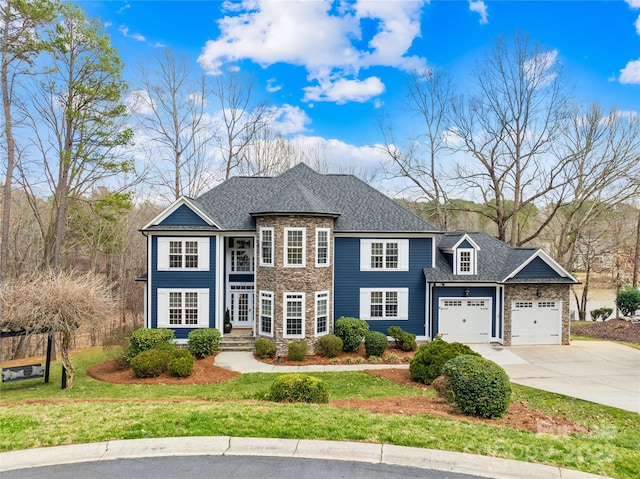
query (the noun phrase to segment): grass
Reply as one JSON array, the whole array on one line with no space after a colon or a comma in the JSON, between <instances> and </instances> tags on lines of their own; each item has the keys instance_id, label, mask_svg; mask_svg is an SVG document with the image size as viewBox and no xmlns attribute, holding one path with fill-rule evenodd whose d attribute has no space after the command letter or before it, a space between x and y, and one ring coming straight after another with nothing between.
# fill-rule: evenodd
<instances>
[{"instance_id":1,"label":"grass","mask_svg":"<svg viewBox=\"0 0 640 479\"><path fill-rule=\"evenodd\" d=\"M47 385L35 380L3 385L0 397L0 451L26 448L121 439L180 436L220 435L372 442L467 452L547 464L626 479L637 478L640 471L640 415L512 384L514 399L551 414L565 416L588 426L592 432L588 434L553 435L539 434L497 426L425 415L377 414L362 410L340 409L329 405L277 404L263 400L275 374L245 374L222 384L199 386L123 386L95 381L84 373L87 366L101 362L106 358L100 349L76 353L77 371L73 390L60 390L60 365L52 367L51 383ZM432 394L430 390L403 386L359 372L313 373L327 382L332 399L355 397L361 398Z\"/></svg>"}]
</instances>

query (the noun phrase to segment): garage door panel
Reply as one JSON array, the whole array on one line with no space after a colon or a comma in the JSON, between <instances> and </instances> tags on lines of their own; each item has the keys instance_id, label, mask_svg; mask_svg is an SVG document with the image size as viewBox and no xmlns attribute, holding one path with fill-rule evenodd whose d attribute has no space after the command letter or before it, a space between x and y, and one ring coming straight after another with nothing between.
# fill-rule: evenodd
<instances>
[{"instance_id":1,"label":"garage door panel","mask_svg":"<svg viewBox=\"0 0 640 479\"><path fill-rule=\"evenodd\" d=\"M454 298L441 298L439 305L439 332L446 341L451 342L474 343L490 341L491 321L491 298L485 298L462 299Z\"/></svg>"},{"instance_id":2,"label":"garage door panel","mask_svg":"<svg viewBox=\"0 0 640 479\"><path fill-rule=\"evenodd\" d=\"M561 344L561 323L562 301L514 301L512 304L511 319L512 317L512 345L553 344Z\"/></svg>"}]
</instances>

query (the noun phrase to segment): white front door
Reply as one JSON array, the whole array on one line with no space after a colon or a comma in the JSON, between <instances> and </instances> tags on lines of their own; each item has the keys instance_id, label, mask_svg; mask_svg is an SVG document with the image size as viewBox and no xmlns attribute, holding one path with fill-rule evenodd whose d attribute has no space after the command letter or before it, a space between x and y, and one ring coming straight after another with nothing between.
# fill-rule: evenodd
<instances>
[{"instance_id":1,"label":"white front door","mask_svg":"<svg viewBox=\"0 0 640 479\"><path fill-rule=\"evenodd\" d=\"M254 317L253 311L254 299L254 293L253 289L232 289L230 295L229 308L232 325L233 327L244 328L249 328L253 327Z\"/></svg>"},{"instance_id":2,"label":"white front door","mask_svg":"<svg viewBox=\"0 0 640 479\"><path fill-rule=\"evenodd\" d=\"M512 345L557 344L561 344L562 310L562 301L512 301L511 317Z\"/></svg>"},{"instance_id":3,"label":"white front door","mask_svg":"<svg viewBox=\"0 0 640 479\"><path fill-rule=\"evenodd\" d=\"M491 298L440 298L439 305L439 318L438 331L444 340L450 342L473 343L488 343L491 338L491 325L492 303Z\"/></svg>"}]
</instances>

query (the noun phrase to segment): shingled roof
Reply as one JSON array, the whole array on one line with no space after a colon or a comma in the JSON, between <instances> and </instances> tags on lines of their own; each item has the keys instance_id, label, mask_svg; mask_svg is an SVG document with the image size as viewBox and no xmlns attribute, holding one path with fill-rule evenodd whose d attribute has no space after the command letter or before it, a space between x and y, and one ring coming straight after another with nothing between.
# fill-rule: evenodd
<instances>
[{"instance_id":1,"label":"shingled roof","mask_svg":"<svg viewBox=\"0 0 640 479\"><path fill-rule=\"evenodd\" d=\"M427 233L439 232L435 227L396 203L386 196L354 176L338 174L320 174L302 163L276 177L233 177L192 201L225 230L236 231L255 231L255 222L253 216L267 214L297 214L328 215L336 217L334 232L382 232Z\"/></svg>"}]
</instances>

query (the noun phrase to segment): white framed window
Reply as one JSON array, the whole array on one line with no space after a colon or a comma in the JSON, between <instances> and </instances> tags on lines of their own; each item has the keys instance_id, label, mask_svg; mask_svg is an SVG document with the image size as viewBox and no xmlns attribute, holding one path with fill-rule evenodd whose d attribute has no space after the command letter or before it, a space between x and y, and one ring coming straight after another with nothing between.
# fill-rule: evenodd
<instances>
[{"instance_id":1,"label":"white framed window","mask_svg":"<svg viewBox=\"0 0 640 479\"><path fill-rule=\"evenodd\" d=\"M260 323L259 328L260 334L269 336L273 336L273 303L274 293L270 291L260 291L259 296L259 302L260 300L259 309L260 313L259 314Z\"/></svg>"},{"instance_id":2,"label":"white framed window","mask_svg":"<svg viewBox=\"0 0 640 479\"><path fill-rule=\"evenodd\" d=\"M360 319L371 320L408 320L408 288L360 288Z\"/></svg>"},{"instance_id":3,"label":"white framed window","mask_svg":"<svg viewBox=\"0 0 640 479\"><path fill-rule=\"evenodd\" d=\"M164 237L159 237L157 241L157 267L158 271L209 271L209 243L210 239L207 237L196 238Z\"/></svg>"},{"instance_id":4,"label":"white framed window","mask_svg":"<svg viewBox=\"0 0 640 479\"><path fill-rule=\"evenodd\" d=\"M284 293L283 310L283 337L288 338L304 338L305 334L305 293L301 292L289 292Z\"/></svg>"},{"instance_id":5,"label":"white framed window","mask_svg":"<svg viewBox=\"0 0 640 479\"><path fill-rule=\"evenodd\" d=\"M284 259L284 267L306 267L306 228L285 228Z\"/></svg>"},{"instance_id":6,"label":"white framed window","mask_svg":"<svg viewBox=\"0 0 640 479\"><path fill-rule=\"evenodd\" d=\"M274 228L260 228L260 266L274 266Z\"/></svg>"},{"instance_id":7,"label":"white framed window","mask_svg":"<svg viewBox=\"0 0 640 479\"><path fill-rule=\"evenodd\" d=\"M327 228L316 228L316 267L330 266L330 230Z\"/></svg>"},{"instance_id":8,"label":"white framed window","mask_svg":"<svg viewBox=\"0 0 640 479\"><path fill-rule=\"evenodd\" d=\"M329 323L329 291L315 292L315 331L317 337L328 333Z\"/></svg>"},{"instance_id":9,"label":"white framed window","mask_svg":"<svg viewBox=\"0 0 640 479\"><path fill-rule=\"evenodd\" d=\"M234 273L251 273L255 271L254 250L253 246L254 242L254 238L229 238L228 249L228 263L229 272Z\"/></svg>"},{"instance_id":10,"label":"white framed window","mask_svg":"<svg viewBox=\"0 0 640 479\"><path fill-rule=\"evenodd\" d=\"M361 271L409 271L409 239L362 239L360 245L360 267Z\"/></svg>"},{"instance_id":11,"label":"white framed window","mask_svg":"<svg viewBox=\"0 0 640 479\"><path fill-rule=\"evenodd\" d=\"M471 248L458 248L456 251L456 270L455 274L462 275L476 275L475 250Z\"/></svg>"},{"instance_id":12,"label":"white framed window","mask_svg":"<svg viewBox=\"0 0 640 479\"><path fill-rule=\"evenodd\" d=\"M157 315L158 327L179 328L184 327L188 328L201 327L207 327L209 324L209 289L173 289L159 288L157 291Z\"/></svg>"}]
</instances>

